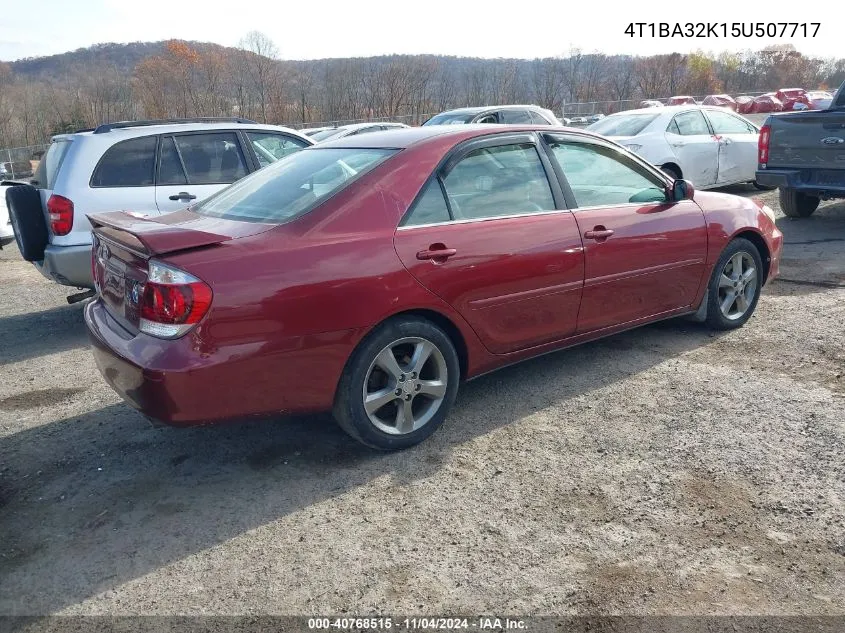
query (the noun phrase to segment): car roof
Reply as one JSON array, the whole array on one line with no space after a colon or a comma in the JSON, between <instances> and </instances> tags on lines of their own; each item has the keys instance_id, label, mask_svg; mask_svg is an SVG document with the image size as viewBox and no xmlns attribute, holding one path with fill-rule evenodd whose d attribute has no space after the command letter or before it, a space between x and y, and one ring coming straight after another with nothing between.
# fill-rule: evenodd
<instances>
[{"instance_id":1,"label":"car roof","mask_svg":"<svg viewBox=\"0 0 845 633\"><path fill-rule=\"evenodd\" d=\"M329 140L314 146L313 149L349 148L362 149L404 149L436 138L440 139L452 137L458 142L479 136L520 132L561 132L585 134L591 136L597 136L593 133L586 132L582 129L559 126L539 125L468 124L470 125L454 125L410 127L346 137L335 140Z\"/></svg>"},{"instance_id":2,"label":"car roof","mask_svg":"<svg viewBox=\"0 0 845 633\"><path fill-rule=\"evenodd\" d=\"M483 112L497 110L520 109L524 109L528 108L545 111L546 109L534 104L515 105L511 104L509 105L502 105L480 106L466 107L443 111L438 114L478 114Z\"/></svg>"},{"instance_id":3,"label":"car roof","mask_svg":"<svg viewBox=\"0 0 845 633\"><path fill-rule=\"evenodd\" d=\"M407 127L405 124L391 121L373 121L369 122L346 124L347 125L330 126L323 129L328 130L354 130L381 125L396 126L394 127L402 128Z\"/></svg>"},{"instance_id":4,"label":"car roof","mask_svg":"<svg viewBox=\"0 0 845 633\"><path fill-rule=\"evenodd\" d=\"M227 121L199 123L187 121L183 123L167 123L121 127L95 134L93 130L82 131L69 134L56 135L52 138L85 137L98 137L104 140L115 139L125 139L150 135L200 131L242 129L261 130L288 133L303 138L308 138L300 132L287 127L265 124Z\"/></svg>"},{"instance_id":5,"label":"car roof","mask_svg":"<svg viewBox=\"0 0 845 633\"><path fill-rule=\"evenodd\" d=\"M724 111L725 108L718 106L691 104L681 104L683 105L664 106L660 108L650 107L652 108L643 108L627 110L609 115L605 118L627 115L643 114L662 115L676 114L682 112L696 110Z\"/></svg>"}]
</instances>

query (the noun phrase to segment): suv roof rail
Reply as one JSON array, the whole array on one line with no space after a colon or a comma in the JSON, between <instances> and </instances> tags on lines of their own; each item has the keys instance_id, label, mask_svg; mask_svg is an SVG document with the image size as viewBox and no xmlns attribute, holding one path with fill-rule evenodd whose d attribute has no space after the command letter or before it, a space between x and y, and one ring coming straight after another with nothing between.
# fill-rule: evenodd
<instances>
[{"instance_id":1,"label":"suv roof rail","mask_svg":"<svg viewBox=\"0 0 845 633\"><path fill-rule=\"evenodd\" d=\"M236 117L197 117L193 118L167 119L132 121L126 121L103 124L96 127L93 131L94 134L106 133L112 130L125 128L169 124L192 123L219 123L223 122L247 124L257 124L257 122L252 120Z\"/></svg>"}]
</instances>

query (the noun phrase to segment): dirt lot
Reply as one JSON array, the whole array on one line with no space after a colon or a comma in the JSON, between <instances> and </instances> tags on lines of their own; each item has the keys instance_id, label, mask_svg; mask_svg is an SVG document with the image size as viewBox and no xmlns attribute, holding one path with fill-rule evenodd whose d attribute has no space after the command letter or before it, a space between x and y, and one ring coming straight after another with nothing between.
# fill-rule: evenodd
<instances>
[{"instance_id":1,"label":"dirt lot","mask_svg":"<svg viewBox=\"0 0 845 633\"><path fill-rule=\"evenodd\" d=\"M845 614L845 204L827 204L808 221L778 220L787 238L781 280L767 287L754 318L740 331L716 335L688 322L666 322L522 364L469 383L445 427L424 445L400 454L374 454L351 441L326 417L188 430L154 429L115 397L97 373L87 347L80 306L63 305L66 291L45 281L11 249L0 252L0 614L87 613L148 614L503 613L720 613ZM750 188L735 187L731 192L756 196Z\"/></svg>"}]
</instances>

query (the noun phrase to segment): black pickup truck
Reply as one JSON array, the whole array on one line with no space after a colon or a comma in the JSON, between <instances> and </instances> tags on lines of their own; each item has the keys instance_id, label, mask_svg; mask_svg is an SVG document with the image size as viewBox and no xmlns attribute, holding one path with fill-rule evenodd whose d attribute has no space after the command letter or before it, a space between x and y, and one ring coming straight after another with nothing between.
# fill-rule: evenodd
<instances>
[{"instance_id":1,"label":"black pickup truck","mask_svg":"<svg viewBox=\"0 0 845 633\"><path fill-rule=\"evenodd\" d=\"M825 110L811 110L771 115L760 130L759 142L758 167L756 174L756 183L779 188L780 206L788 217L808 217L816 210L821 200L845 198L845 82L837 92L829 108Z\"/></svg>"}]
</instances>

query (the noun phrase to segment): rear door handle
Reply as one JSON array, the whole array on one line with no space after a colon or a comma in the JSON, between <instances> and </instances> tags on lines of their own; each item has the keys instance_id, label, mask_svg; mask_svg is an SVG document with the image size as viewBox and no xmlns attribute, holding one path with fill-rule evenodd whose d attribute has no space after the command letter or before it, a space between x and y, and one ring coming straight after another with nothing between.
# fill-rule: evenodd
<instances>
[{"instance_id":1,"label":"rear door handle","mask_svg":"<svg viewBox=\"0 0 845 633\"><path fill-rule=\"evenodd\" d=\"M196 196L191 194L187 192L178 192L180 193L169 196L170 201L188 200L192 200L196 199Z\"/></svg>"},{"instance_id":2,"label":"rear door handle","mask_svg":"<svg viewBox=\"0 0 845 633\"><path fill-rule=\"evenodd\" d=\"M429 260L437 261L440 260L444 261L450 257L456 255L457 250L453 248L437 247L440 245L433 245L427 249L417 252L416 257L420 261Z\"/></svg>"},{"instance_id":3,"label":"rear door handle","mask_svg":"<svg viewBox=\"0 0 845 633\"><path fill-rule=\"evenodd\" d=\"M614 231L600 226L596 226L593 230L589 230L585 232L584 237L587 239L593 239L597 241L603 241L605 240L614 234Z\"/></svg>"}]
</instances>

